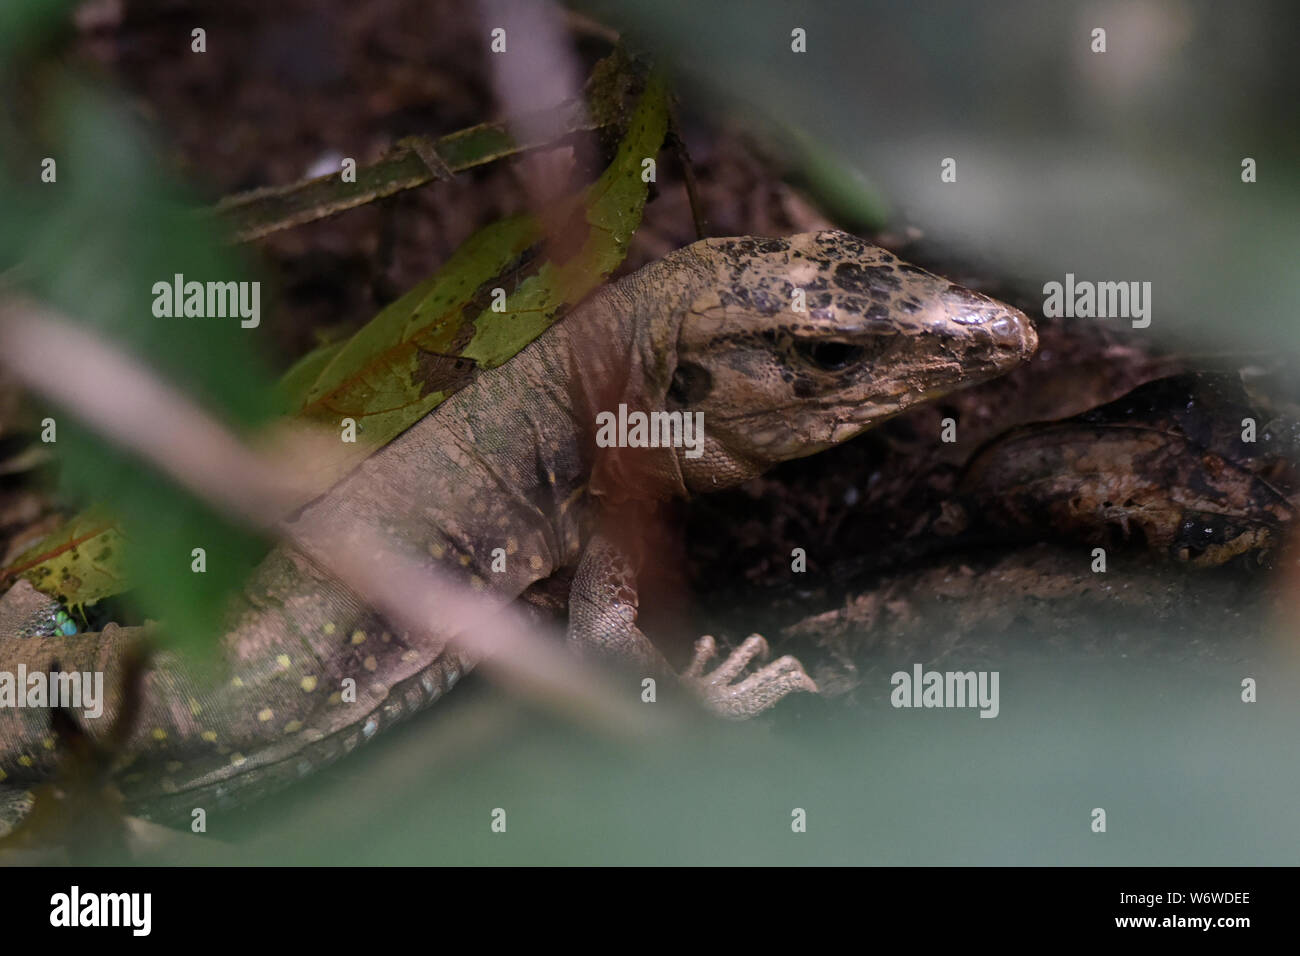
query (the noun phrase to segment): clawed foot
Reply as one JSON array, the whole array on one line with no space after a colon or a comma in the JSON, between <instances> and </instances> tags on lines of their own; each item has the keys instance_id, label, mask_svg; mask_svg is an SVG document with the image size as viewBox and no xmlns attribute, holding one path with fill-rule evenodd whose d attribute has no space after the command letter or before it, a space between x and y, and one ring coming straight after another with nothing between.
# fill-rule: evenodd
<instances>
[{"instance_id":1,"label":"clawed foot","mask_svg":"<svg viewBox=\"0 0 1300 956\"><path fill-rule=\"evenodd\" d=\"M706 635L696 641L693 659L681 676L682 682L698 696L707 708L722 716L734 719L744 719L762 712L790 693L797 691L817 692L816 684L804 671L799 661L791 656L784 656L766 665L738 683L732 683L755 658L766 658L769 652L767 641L757 633L749 637L712 671L706 674L704 668L718 653L714 637Z\"/></svg>"}]
</instances>

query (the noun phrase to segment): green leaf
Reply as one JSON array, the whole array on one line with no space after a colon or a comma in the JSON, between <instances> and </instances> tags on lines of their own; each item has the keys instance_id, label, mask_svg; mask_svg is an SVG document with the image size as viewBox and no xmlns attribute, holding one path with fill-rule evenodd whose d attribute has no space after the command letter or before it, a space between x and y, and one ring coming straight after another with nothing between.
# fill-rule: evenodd
<instances>
[{"instance_id":1,"label":"green leaf","mask_svg":"<svg viewBox=\"0 0 1300 956\"><path fill-rule=\"evenodd\" d=\"M346 340L322 344L296 361L284 374L275 387L276 406L287 413L300 409L307 400L308 394L324 369L346 344Z\"/></svg>"},{"instance_id":2,"label":"green leaf","mask_svg":"<svg viewBox=\"0 0 1300 956\"><path fill-rule=\"evenodd\" d=\"M661 80L652 76L629 122L615 159L595 184L565 202L559 214L568 227L565 255L545 260L539 219L523 215L493 223L469 238L437 272L379 313L349 340L323 345L301 358L282 378L274 392L278 408L336 428L342 417L355 417L365 443L331 443L340 450L318 473L322 491L377 446L393 439L485 369L501 365L600 284L621 263L640 220L649 186L641 180L641 160L657 154L667 128L667 96ZM19 575L76 608L121 592L136 578L124 556L148 548L142 598L150 612L202 628L219 621L221 591L210 598L207 585L234 586L218 569L246 566L258 552L236 538L211 541L207 575L189 573L190 548L209 543L199 527L226 529L226 525L157 476L145 473L88 435L71 441L71 460L78 475L72 488L117 505L127 519L131 548L122 548L122 531L96 511L77 517L0 572L0 582ZM221 387L233 381L248 389L247 380L224 374L227 368L257 368L251 356L230 356L229 343L188 337L207 328L186 326L186 335L169 343L181 358L178 379L216 397L218 407L230 407ZM148 306L137 301L123 330L144 354L156 353L159 324L186 320L141 320ZM88 287L122 293L122 278L91 269L84 278ZM507 289L506 312L491 312L491 289ZM76 263L53 253L47 267L51 275ZM148 250L155 258L175 236L164 232ZM176 364L178 355L164 348L154 359L165 368ZM257 407L245 402L241 417L256 420ZM236 323L220 331L245 342ZM98 476L89 460L111 463ZM102 318L111 323L121 318L115 310ZM178 555L185 573L174 573ZM158 601L160 587L172 597ZM181 269L189 279L199 269ZM132 235L143 246L149 238Z\"/></svg>"},{"instance_id":3,"label":"green leaf","mask_svg":"<svg viewBox=\"0 0 1300 956\"><path fill-rule=\"evenodd\" d=\"M0 586L8 586L16 578L25 578L37 589L65 604L69 610L76 611L123 590L125 585L121 562L122 535L113 521L101 513L89 512L64 524L54 533L19 555L11 565L0 572Z\"/></svg>"},{"instance_id":4,"label":"green leaf","mask_svg":"<svg viewBox=\"0 0 1300 956\"><path fill-rule=\"evenodd\" d=\"M57 161L57 181L41 183L33 166L0 164L0 266L17 263L11 277L31 294L86 325L183 388L205 407L249 430L271 418L270 380L253 330L242 329L238 318L161 318L153 315L154 285L181 273L188 280L238 281L249 277L243 265L194 214L195 202L165 176L123 104L84 82L60 75L55 68L41 111L50 156ZM167 632L181 649L204 649L219 634L228 593L239 586L264 547L258 536L234 526L165 477L78 424L63 409L41 409L57 421L58 440L48 446L60 461L60 485L72 499L103 502L132 546L105 548L106 540L88 539L75 550L59 551L49 565L27 568L27 576L43 587L54 581L56 592L73 606L88 604L132 582L144 612L169 623ZM190 570L194 548L207 551L206 573ZM10 139L0 147L19 153L30 146Z\"/></svg>"},{"instance_id":5,"label":"green leaf","mask_svg":"<svg viewBox=\"0 0 1300 956\"><path fill-rule=\"evenodd\" d=\"M490 225L467 240L437 273L385 309L325 361L322 355L308 358L325 366L309 389L301 384L312 366L294 368L284 393L304 396L298 417L337 430L344 419L353 419L365 444L338 443L333 457L319 463L318 486L321 491L377 447L386 444L475 378L481 370L502 365L608 278L623 260L647 198L648 184L642 180L642 160L656 156L667 130L667 94L659 77L650 77L611 165L581 195L567 199L543 219L563 223L563 244L545 245L540 218L532 215L513 217ZM491 307L496 289L505 291L505 311L495 312Z\"/></svg>"}]
</instances>

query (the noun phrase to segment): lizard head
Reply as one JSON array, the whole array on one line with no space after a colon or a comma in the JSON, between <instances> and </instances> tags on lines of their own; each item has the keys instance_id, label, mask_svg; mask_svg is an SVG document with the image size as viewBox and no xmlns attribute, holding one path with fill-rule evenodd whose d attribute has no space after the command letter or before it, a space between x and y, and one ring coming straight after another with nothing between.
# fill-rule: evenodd
<instances>
[{"instance_id":1,"label":"lizard head","mask_svg":"<svg viewBox=\"0 0 1300 956\"><path fill-rule=\"evenodd\" d=\"M1032 324L1022 312L897 259L893 254L840 231L821 231L781 239L741 238L706 240L688 247L705 280L683 314L677 335L676 362L667 399L668 409L703 414L704 447L689 458L679 450L679 464L688 488L702 491L743 481L778 462L809 455L845 441L912 406L1005 373L1032 355L1038 342Z\"/></svg>"}]
</instances>

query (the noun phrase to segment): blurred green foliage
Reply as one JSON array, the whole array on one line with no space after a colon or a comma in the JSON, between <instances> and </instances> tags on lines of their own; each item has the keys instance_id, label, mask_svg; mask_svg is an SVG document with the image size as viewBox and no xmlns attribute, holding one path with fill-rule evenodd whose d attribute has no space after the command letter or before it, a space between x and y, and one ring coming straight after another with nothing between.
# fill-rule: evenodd
<instances>
[{"instance_id":1,"label":"blurred green foliage","mask_svg":"<svg viewBox=\"0 0 1300 956\"><path fill-rule=\"evenodd\" d=\"M346 416L356 420L361 442L335 444L315 462L316 489L322 492L370 451L390 441L470 381L479 369L501 365L603 281L622 262L649 192L640 161L658 152L667 128L667 93L660 79L650 77L626 122L626 133L611 164L590 188L562 200L551 218L581 232L581 243L543 248L541 223L536 215L515 216L487 226L461 246L437 273L384 309L349 340L317 348L294 365L276 387L276 408L336 430ZM249 343L257 341L233 319L156 318L151 312L153 282L238 276L237 264L170 186L153 170L136 133L114 104L69 81L64 96L75 114L57 128L75 130L65 148L54 148L62 179L15 197L28 221L46 224L10 249L29 288L148 360L212 408L233 412L235 420L251 426L266 419L265 376ZM76 609L139 584L147 611L168 621L184 644L219 625L220 602L258 553L257 541L228 527L146 469L119 472L86 463L120 459L76 430L60 445L70 492L109 502L124 517L127 542L103 515L83 515L21 554L9 569ZM603 61L592 97L617 102L628 64L617 54ZM222 563L209 576L177 572L168 562L198 545ZM482 297L496 283L509 288L504 312L493 311ZM431 354L457 364L435 382L423 370ZM102 168L87 155L95 149L109 156ZM114 229L127 229L132 241L120 246ZM78 239L61 243L62 229Z\"/></svg>"},{"instance_id":2,"label":"blurred green foliage","mask_svg":"<svg viewBox=\"0 0 1300 956\"><path fill-rule=\"evenodd\" d=\"M5 96L26 107L6 141L0 172L0 261L10 281L138 357L239 428L248 429L268 419L270 375L253 338L235 319L155 318L153 285L182 273L188 281L253 279L250 269L196 216L196 202L157 164L148 140L121 102L91 82L50 63L40 71L4 72ZM169 621L168 632L186 649L209 648L218 633L224 597L238 584L264 547L254 534L231 525L163 477L79 427L70 416L53 409L59 436L53 448L61 465L61 487L75 501L109 503L128 540L125 566L145 614ZM191 571L192 550L206 551L206 573ZM42 159L54 159L56 181L42 182Z\"/></svg>"}]
</instances>

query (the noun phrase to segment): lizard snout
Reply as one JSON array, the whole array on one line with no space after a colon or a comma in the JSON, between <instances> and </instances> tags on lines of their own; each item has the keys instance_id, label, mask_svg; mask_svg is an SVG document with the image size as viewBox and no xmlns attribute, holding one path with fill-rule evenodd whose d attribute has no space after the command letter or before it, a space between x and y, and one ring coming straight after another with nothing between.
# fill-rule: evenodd
<instances>
[{"instance_id":1,"label":"lizard snout","mask_svg":"<svg viewBox=\"0 0 1300 956\"><path fill-rule=\"evenodd\" d=\"M982 297L976 308L971 308L969 298L974 296L962 290L964 307L951 312L947 318L950 333L965 356L971 370L982 369L1008 370L1028 359L1037 350L1037 335L1032 322L1023 312L999 302Z\"/></svg>"},{"instance_id":2,"label":"lizard snout","mask_svg":"<svg viewBox=\"0 0 1300 956\"><path fill-rule=\"evenodd\" d=\"M1016 362L1022 361L1033 355L1037 348L1038 341L1036 331L1031 320L1023 313L1015 309L1007 308L1001 311L985 326L995 347Z\"/></svg>"}]
</instances>

